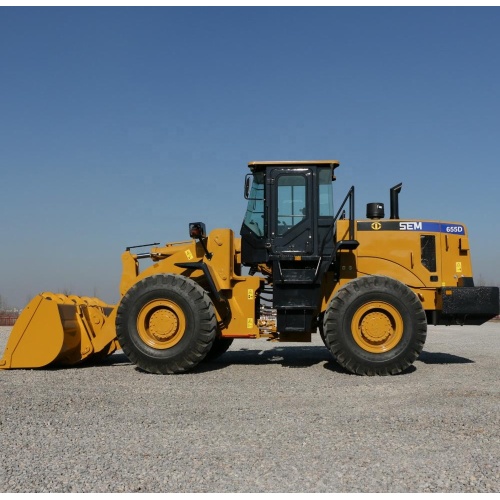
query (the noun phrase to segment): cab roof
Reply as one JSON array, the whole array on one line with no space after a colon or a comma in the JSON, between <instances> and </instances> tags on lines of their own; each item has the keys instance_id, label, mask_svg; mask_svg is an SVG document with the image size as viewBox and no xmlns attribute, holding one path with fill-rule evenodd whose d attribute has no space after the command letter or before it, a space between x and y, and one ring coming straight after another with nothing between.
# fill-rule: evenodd
<instances>
[{"instance_id":1,"label":"cab roof","mask_svg":"<svg viewBox=\"0 0 500 500\"><path fill-rule=\"evenodd\" d=\"M337 160L293 160L291 161L257 161L249 162L248 167L253 171L251 172L261 171L268 167L275 167L279 166L286 167L291 167L318 166L328 166L332 168L333 173L338 166L339 168L340 162ZM332 174L332 180L336 179L334 174Z\"/></svg>"},{"instance_id":2,"label":"cab roof","mask_svg":"<svg viewBox=\"0 0 500 500\"><path fill-rule=\"evenodd\" d=\"M248 165L251 169L253 167L276 166L303 166L324 165L328 165L334 168L338 167L340 163L338 160L295 160L291 161L257 161L249 162Z\"/></svg>"}]
</instances>

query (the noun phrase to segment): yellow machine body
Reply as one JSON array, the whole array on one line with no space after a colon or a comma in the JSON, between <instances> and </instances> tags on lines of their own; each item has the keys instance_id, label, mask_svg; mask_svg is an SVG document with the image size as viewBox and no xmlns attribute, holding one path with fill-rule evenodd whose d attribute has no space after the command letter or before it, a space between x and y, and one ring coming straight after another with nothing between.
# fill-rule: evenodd
<instances>
[{"instance_id":1,"label":"yellow machine body","mask_svg":"<svg viewBox=\"0 0 500 500\"><path fill-rule=\"evenodd\" d=\"M370 220L356 221L354 237L360 244L355 250L341 250L343 258L338 283L327 275L323 283L323 298L321 310L324 312L331 299L340 288L350 281L359 277L379 274L391 277L405 284L417 294L426 311L440 310L441 287L461 287L461 278L472 276L472 268L467 228L460 223L448 223L447 227L460 228L460 232L430 232L419 228L420 221L401 219L396 221L386 220ZM349 220L340 220L337 224L337 241L347 238L349 230ZM433 245L435 260L433 267L427 261L422 241L430 241ZM437 221L426 221L432 227L438 227L441 223ZM393 230L394 227L408 227L412 230Z\"/></svg>"},{"instance_id":2,"label":"yellow machine body","mask_svg":"<svg viewBox=\"0 0 500 500\"><path fill-rule=\"evenodd\" d=\"M228 304L231 315L226 317L224 308L215 306L222 337L258 338L260 334L256 318L258 314L256 303L259 288L265 279L255 276L241 276L241 259L240 238L235 238L234 233L231 229L212 229L207 239L207 250L211 257L208 259L200 242L193 240L187 242L171 243L161 247L152 247L151 254L154 264L139 272L138 256L126 251L122 255L123 272L120 287L120 292L123 296L134 284L149 276L157 274L181 274L192 279L203 283L207 281L207 276L202 270L195 268L181 268L179 264L193 264L200 263L204 264L214 285L215 290Z\"/></svg>"},{"instance_id":3,"label":"yellow machine body","mask_svg":"<svg viewBox=\"0 0 500 500\"><path fill-rule=\"evenodd\" d=\"M116 307L108 305L98 299L63 295L46 292L38 295L26 306L13 328L3 358L0 362L0 369L17 368L37 368L52 364L69 365L100 359L119 349L115 328ZM221 337L250 338L268 337L275 340L310 342L310 331L279 337L274 323L259 321L259 313L256 301L264 279L260 276L241 276L241 240L229 229L214 229L207 237L207 247L212 259L207 259L202 245L195 240L173 243L151 249L152 264L140 272L138 256L128 251L122 254L123 269L120 290L122 297L135 283L155 274L182 274L196 281L205 282L206 277L201 269L183 269L177 264L188 263L204 263L217 290L229 305L230 317L220 308L216 308ZM355 235L360 244L357 249L344 251L339 279L335 280L326 272L322 285L322 301L318 313L323 314L332 298L343 285L356 278L367 275L380 274L391 277L404 283L416 293L427 311L438 310L440 303L440 287L445 286L457 286L461 276L472 276L467 230L460 234L428 234L435 237L436 272L431 274L422 261L421 239L425 232L405 231L383 231L383 224L389 221L356 221L370 225L370 230L356 231ZM337 240L343 239L348 231L348 221L337 221ZM436 276L439 281L431 281L431 276Z\"/></svg>"}]
</instances>

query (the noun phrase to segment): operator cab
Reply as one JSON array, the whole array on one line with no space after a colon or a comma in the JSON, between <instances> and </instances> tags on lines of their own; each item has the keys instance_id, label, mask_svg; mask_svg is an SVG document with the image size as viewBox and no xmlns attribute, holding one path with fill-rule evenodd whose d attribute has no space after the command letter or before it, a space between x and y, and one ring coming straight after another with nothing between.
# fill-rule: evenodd
<instances>
[{"instance_id":1,"label":"operator cab","mask_svg":"<svg viewBox=\"0 0 500 500\"><path fill-rule=\"evenodd\" d=\"M358 244L353 238L340 242L335 242L335 224L340 212L334 215L332 181L335 180L334 171L340 164L335 160L315 161L273 161L248 163L252 173L245 178L245 196L249 201L240 233L241 237L242 264L250 267L251 274L259 270L268 274L269 282L273 282L273 307L277 309L278 332L309 332L314 330L323 275L330 267L339 248L356 248ZM349 194L350 206L350 219L353 217L353 194Z\"/></svg>"},{"instance_id":2,"label":"operator cab","mask_svg":"<svg viewBox=\"0 0 500 500\"><path fill-rule=\"evenodd\" d=\"M249 200L241 231L242 243L242 262L250 267L259 263L269 263L277 256L286 257L307 256L318 258L320 251L319 247L325 234L325 229L331 226L334 215L332 182L334 178L334 169L340 165L337 160L323 160L321 161L259 162L248 163L252 173L247 175L245 182L245 197ZM250 176L253 178L250 190Z\"/></svg>"}]
</instances>

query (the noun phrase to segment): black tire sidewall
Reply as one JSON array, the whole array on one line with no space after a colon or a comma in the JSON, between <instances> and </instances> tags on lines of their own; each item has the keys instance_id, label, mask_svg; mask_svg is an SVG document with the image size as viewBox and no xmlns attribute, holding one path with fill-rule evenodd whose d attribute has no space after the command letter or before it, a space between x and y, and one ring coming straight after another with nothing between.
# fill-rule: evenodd
<instances>
[{"instance_id":1,"label":"black tire sidewall","mask_svg":"<svg viewBox=\"0 0 500 500\"><path fill-rule=\"evenodd\" d=\"M134 343L135 348L149 357L161 359L171 359L184 352L195 340L195 334L199 327L198 317L185 294L177 290L166 289L162 287L158 287L149 289L142 293L131 294L126 324L128 331L130 340ZM179 342L170 348L166 349L156 349L144 343L139 334L137 327L137 318L142 308L150 302L159 299L165 299L170 300L180 307L185 317L185 331Z\"/></svg>"},{"instance_id":2,"label":"black tire sidewall","mask_svg":"<svg viewBox=\"0 0 500 500\"><path fill-rule=\"evenodd\" d=\"M397 362L400 357L404 357L405 353L412 341L414 332L417 332L417 322L414 314L412 314L406 304L397 296L391 294L387 291L374 291L372 292L366 292L361 296L357 297L345 306L345 310L342 316L341 327L343 334L340 339L354 356L364 363L369 363L380 364L389 361ZM401 316L403 324L403 331L401 340L398 344L388 351L383 353L372 353L367 351L357 344L351 330L353 317L360 307L367 303L367 302L385 302L393 306L398 311Z\"/></svg>"},{"instance_id":3,"label":"black tire sidewall","mask_svg":"<svg viewBox=\"0 0 500 500\"><path fill-rule=\"evenodd\" d=\"M193 367L207 355L215 338L216 324L213 306L206 293L197 283L181 275L162 274L148 277L134 285L124 296L118 308L116 326L118 340L125 354L142 369L155 373L178 373L186 371ZM139 334L137 326L137 319L144 306L153 301L167 299L176 304L181 310L184 315L185 323L185 329L181 339L174 345L166 349L157 349L146 344Z\"/></svg>"},{"instance_id":4,"label":"black tire sidewall","mask_svg":"<svg viewBox=\"0 0 500 500\"><path fill-rule=\"evenodd\" d=\"M404 284L392 278L374 275L356 279L348 283L332 298L324 318L324 327L326 339L326 343L335 359L345 368L354 373L365 374L378 374L399 373L412 364L418 356L422 349L425 341L427 328L426 316L420 301L413 291ZM374 353L366 350L357 344L352 332L352 319L361 306L370 302L384 302L395 308L400 313L403 324L402 336L398 344L388 351L381 353Z\"/></svg>"}]
</instances>

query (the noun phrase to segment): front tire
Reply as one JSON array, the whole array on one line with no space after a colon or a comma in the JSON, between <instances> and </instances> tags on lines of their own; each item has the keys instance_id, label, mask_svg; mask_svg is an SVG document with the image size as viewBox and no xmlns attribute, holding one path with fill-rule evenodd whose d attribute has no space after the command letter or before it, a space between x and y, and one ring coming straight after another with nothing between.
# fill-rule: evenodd
<instances>
[{"instance_id":1,"label":"front tire","mask_svg":"<svg viewBox=\"0 0 500 500\"><path fill-rule=\"evenodd\" d=\"M412 365L422 351L426 339L427 323L425 312L420 301L414 292L400 281L384 276L368 276L353 280L345 285L331 301L325 314L324 321L325 342L337 362L350 372L363 375L383 375L400 373Z\"/></svg>"},{"instance_id":2,"label":"front tire","mask_svg":"<svg viewBox=\"0 0 500 500\"><path fill-rule=\"evenodd\" d=\"M233 342L234 338L222 337L217 337L214 341L210 350L204 359L204 361L211 361L216 359L225 353L229 349Z\"/></svg>"},{"instance_id":3,"label":"front tire","mask_svg":"<svg viewBox=\"0 0 500 500\"><path fill-rule=\"evenodd\" d=\"M215 338L217 325L214 307L205 290L192 280L181 275L169 274L158 274L144 279L132 286L122 299L118 308L116 322L117 337L120 345L127 357L140 368L150 373L167 374L186 372L195 367L209 353Z\"/></svg>"}]
</instances>

